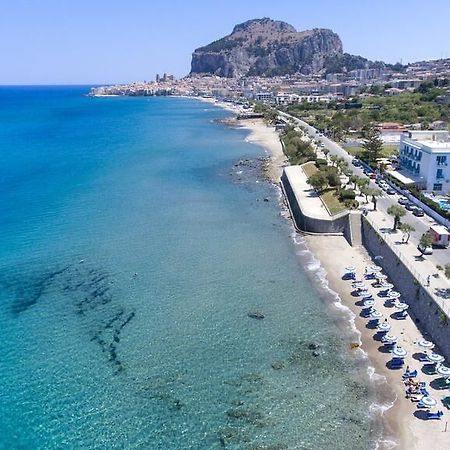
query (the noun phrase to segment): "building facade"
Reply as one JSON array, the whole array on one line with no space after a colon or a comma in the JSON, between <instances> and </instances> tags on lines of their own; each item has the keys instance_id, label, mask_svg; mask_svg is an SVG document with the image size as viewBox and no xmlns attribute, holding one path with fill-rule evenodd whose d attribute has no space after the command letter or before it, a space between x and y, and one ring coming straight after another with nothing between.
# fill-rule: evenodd
<instances>
[{"instance_id":1,"label":"building facade","mask_svg":"<svg viewBox=\"0 0 450 450\"><path fill-rule=\"evenodd\" d=\"M407 176L411 178L418 187L427 191L431 191L445 193L450 191L450 169L449 165L450 159L450 137L448 131L436 131L411 131L402 135L400 141L400 166Z\"/></svg>"}]
</instances>

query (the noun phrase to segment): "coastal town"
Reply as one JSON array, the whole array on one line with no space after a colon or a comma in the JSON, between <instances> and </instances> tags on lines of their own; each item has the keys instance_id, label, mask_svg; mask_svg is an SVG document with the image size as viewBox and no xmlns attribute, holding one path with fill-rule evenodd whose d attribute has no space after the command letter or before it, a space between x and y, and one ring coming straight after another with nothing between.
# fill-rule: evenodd
<instances>
[{"instance_id":1,"label":"coastal town","mask_svg":"<svg viewBox=\"0 0 450 450\"><path fill-rule=\"evenodd\" d=\"M437 448L445 448L449 439L443 434L438 435L441 423L449 420L450 399L448 395L450 370L446 363L450 357L449 337L450 309L449 201L450 177L447 163L450 159L449 122L436 120L425 125L401 122L375 123L373 137L365 136L363 128L337 136L332 129L320 128L309 114L309 104L324 108L332 102L346 108L363 108L361 100L414 94L428 85L441 87L435 100L442 105L450 102L450 88L447 81L450 76L450 59L413 64L402 73L378 69L355 70L345 74L330 74L323 78L301 76L231 79L210 75L192 75L179 80L165 74L154 82L93 88L91 96L179 96L196 98L229 109L238 117L237 123L252 130L253 141L272 150L272 180L281 187L287 208L297 232L304 236L308 245L327 271L330 285L354 315L357 328L361 331L360 342L350 344L355 348L367 351L377 373L381 374L393 388L398 399L383 419L388 429L392 423L403 424L399 431L401 448L424 448L423 436L431 432L436 433ZM311 152L289 154L293 135L300 139ZM365 152L374 142L390 152L370 160ZM332 248L340 254L339 261L329 261L328 251ZM314 181L323 172L326 185ZM300 108L288 109L291 105L304 105Z\"/></svg>"},{"instance_id":2,"label":"coastal town","mask_svg":"<svg viewBox=\"0 0 450 450\"><path fill-rule=\"evenodd\" d=\"M0 76L1 219L0 250L0 322L2 329L2 382L0 392L0 449L324 450L450 450L450 47L447 28L450 3L436 2L425 15L422 2L401 0L383 8L367 2L215 2L156 3L137 0L118 7L110 2L44 2L5 2L3 23L5 64Z\"/></svg>"}]
</instances>

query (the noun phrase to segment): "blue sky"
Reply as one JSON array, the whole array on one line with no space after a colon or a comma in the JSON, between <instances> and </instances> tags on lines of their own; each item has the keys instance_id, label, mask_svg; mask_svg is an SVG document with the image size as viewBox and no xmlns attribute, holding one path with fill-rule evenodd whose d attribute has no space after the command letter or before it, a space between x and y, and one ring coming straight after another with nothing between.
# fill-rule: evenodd
<instances>
[{"instance_id":1,"label":"blue sky","mask_svg":"<svg viewBox=\"0 0 450 450\"><path fill-rule=\"evenodd\" d=\"M450 40L448 36L450 9L450 1L434 0L427 2L416 0L278 0L225 0L219 1L207 0L2 0L0 20L0 84L83 84L123 82L154 79L156 73L172 73L179 77L189 73L191 54L193 50L231 32L234 25L252 18L268 17L288 22L299 30L317 27L330 28L339 34L343 42L344 51L388 62L402 62L450 57Z\"/></svg>"}]
</instances>

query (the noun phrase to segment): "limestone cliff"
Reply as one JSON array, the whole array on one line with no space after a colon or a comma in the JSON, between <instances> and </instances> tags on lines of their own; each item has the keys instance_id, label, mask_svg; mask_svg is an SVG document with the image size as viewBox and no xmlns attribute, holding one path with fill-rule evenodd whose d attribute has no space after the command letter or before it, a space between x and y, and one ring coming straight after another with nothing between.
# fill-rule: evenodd
<instances>
[{"instance_id":1,"label":"limestone cliff","mask_svg":"<svg viewBox=\"0 0 450 450\"><path fill-rule=\"evenodd\" d=\"M324 67L325 61L334 56L342 56L342 44L338 35L330 30L326 29L316 29L298 32L290 24L265 18L251 20L235 26L231 34L210 44L195 50L192 56L191 73L205 73L214 74L225 77L235 77L256 75L269 76L288 74L298 72L306 74L312 74L320 72Z\"/></svg>"}]
</instances>

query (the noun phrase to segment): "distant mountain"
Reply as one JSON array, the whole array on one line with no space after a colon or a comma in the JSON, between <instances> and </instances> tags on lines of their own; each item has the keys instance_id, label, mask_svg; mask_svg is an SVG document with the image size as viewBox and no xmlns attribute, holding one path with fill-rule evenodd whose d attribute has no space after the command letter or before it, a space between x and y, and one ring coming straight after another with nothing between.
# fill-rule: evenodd
<instances>
[{"instance_id":1,"label":"distant mountain","mask_svg":"<svg viewBox=\"0 0 450 450\"><path fill-rule=\"evenodd\" d=\"M263 76L270 76L290 74L298 72L306 74L315 74L325 71L334 64L339 65L343 57L342 43L338 35L329 29L316 29L299 32L292 26L284 22L264 18L251 20L235 26L231 34L195 50L192 56L191 67L191 74L200 73L214 74L225 77L234 77L258 75Z\"/></svg>"}]
</instances>

